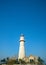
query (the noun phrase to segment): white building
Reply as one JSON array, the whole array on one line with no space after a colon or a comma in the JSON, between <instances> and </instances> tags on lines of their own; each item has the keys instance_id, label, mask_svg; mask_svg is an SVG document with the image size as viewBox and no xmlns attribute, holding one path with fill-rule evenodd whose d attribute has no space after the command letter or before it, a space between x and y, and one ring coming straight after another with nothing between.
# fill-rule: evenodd
<instances>
[{"instance_id":1,"label":"white building","mask_svg":"<svg viewBox=\"0 0 46 65\"><path fill-rule=\"evenodd\" d=\"M28 57L25 56L25 52L24 43L25 43L24 36L25 35L21 34L20 38L19 42L20 40L19 52L18 59L21 59L27 61L25 62L30 62L30 60L35 60L37 62L38 57L31 55Z\"/></svg>"},{"instance_id":2,"label":"white building","mask_svg":"<svg viewBox=\"0 0 46 65\"><path fill-rule=\"evenodd\" d=\"M25 39L24 41L24 36L25 35L21 34L20 39L20 43L19 50L19 54L18 59L23 59L25 56L25 50L24 45Z\"/></svg>"}]
</instances>

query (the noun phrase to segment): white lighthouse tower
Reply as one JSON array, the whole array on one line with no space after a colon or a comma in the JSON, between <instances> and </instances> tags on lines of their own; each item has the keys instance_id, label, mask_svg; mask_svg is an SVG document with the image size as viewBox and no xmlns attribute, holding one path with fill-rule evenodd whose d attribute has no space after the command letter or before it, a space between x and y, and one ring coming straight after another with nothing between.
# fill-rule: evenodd
<instances>
[{"instance_id":1,"label":"white lighthouse tower","mask_svg":"<svg viewBox=\"0 0 46 65\"><path fill-rule=\"evenodd\" d=\"M20 43L19 50L19 54L18 59L23 59L25 56L25 52L24 45L25 39L24 41L24 36L25 35L21 34L20 39Z\"/></svg>"}]
</instances>

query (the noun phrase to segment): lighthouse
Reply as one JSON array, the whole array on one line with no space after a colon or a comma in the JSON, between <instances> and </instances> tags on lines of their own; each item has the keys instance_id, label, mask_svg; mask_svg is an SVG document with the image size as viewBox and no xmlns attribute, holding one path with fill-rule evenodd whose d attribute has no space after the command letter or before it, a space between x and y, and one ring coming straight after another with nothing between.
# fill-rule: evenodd
<instances>
[{"instance_id":1,"label":"lighthouse","mask_svg":"<svg viewBox=\"0 0 46 65\"><path fill-rule=\"evenodd\" d=\"M25 53L24 44L25 43L24 36L25 35L21 34L19 42L20 42L19 50L19 54L18 59L23 59L25 57Z\"/></svg>"}]
</instances>

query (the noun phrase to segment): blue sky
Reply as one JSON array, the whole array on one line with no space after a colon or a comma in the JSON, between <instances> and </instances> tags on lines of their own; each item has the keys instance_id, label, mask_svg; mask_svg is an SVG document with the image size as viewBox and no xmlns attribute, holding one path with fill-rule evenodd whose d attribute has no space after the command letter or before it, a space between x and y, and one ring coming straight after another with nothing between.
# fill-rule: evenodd
<instances>
[{"instance_id":1,"label":"blue sky","mask_svg":"<svg viewBox=\"0 0 46 65\"><path fill-rule=\"evenodd\" d=\"M17 56L18 55L19 47L19 40L21 33L23 33L25 37L25 42L26 40L25 44L26 56L29 56L30 54L42 57L44 59L46 59L46 0L0 0L0 58L8 57L15 56L13 55Z\"/></svg>"}]
</instances>

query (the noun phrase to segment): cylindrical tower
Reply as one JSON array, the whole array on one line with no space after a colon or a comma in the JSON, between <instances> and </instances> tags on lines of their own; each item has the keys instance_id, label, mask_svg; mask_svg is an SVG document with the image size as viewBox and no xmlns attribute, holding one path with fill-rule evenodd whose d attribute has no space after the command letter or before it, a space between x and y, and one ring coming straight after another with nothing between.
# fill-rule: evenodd
<instances>
[{"instance_id":1,"label":"cylindrical tower","mask_svg":"<svg viewBox=\"0 0 46 65\"><path fill-rule=\"evenodd\" d=\"M20 43L19 50L19 54L18 59L23 59L25 56L25 52L24 45L25 39L24 41L24 36L25 35L21 34L20 39Z\"/></svg>"}]
</instances>

